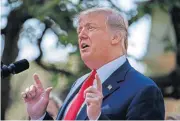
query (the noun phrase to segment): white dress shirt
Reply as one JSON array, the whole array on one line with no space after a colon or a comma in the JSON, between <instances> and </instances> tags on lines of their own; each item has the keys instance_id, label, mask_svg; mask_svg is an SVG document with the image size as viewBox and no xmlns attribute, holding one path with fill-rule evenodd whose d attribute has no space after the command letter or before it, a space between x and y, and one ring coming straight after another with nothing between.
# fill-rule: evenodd
<instances>
[{"instance_id":1,"label":"white dress shirt","mask_svg":"<svg viewBox=\"0 0 180 121\"><path fill-rule=\"evenodd\" d=\"M97 70L96 70L99 77L102 83L106 81L105 80L109 77L110 77L110 75L114 72L121 66L125 63L126 59L126 55L122 55L124 56L121 56L118 58L104 65ZM68 105L66 109L64 114L66 114L68 110L69 109L71 104L75 98L72 99L72 100ZM83 103L78 113L78 115L81 109L82 109L85 104L86 103ZM44 119L46 113L39 119L40 120ZM92 85L96 87L96 83L95 83ZM100 114L99 115L100 117Z\"/></svg>"}]
</instances>

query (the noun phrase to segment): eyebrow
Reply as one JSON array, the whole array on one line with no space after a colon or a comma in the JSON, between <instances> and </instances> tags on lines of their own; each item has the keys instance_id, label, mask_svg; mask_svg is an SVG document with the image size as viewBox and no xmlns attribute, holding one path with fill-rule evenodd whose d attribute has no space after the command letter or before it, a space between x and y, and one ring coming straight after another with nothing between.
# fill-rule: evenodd
<instances>
[{"instance_id":1,"label":"eyebrow","mask_svg":"<svg viewBox=\"0 0 180 121\"><path fill-rule=\"evenodd\" d=\"M85 25L86 27L92 25L98 26L96 25L98 24L92 23L86 23ZM80 28L81 28L79 25L77 28L77 32L79 29Z\"/></svg>"},{"instance_id":2,"label":"eyebrow","mask_svg":"<svg viewBox=\"0 0 180 121\"><path fill-rule=\"evenodd\" d=\"M94 25L98 25L97 24L93 23L88 23L84 26Z\"/></svg>"}]
</instances>

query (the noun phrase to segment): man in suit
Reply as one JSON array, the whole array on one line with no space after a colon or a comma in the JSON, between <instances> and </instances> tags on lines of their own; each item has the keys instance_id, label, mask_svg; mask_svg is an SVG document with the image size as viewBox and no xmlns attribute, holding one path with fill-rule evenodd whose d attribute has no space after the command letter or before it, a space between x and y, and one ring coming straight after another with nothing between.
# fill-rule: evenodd
<instances>
[{"instance_id":1,"label":"man in suit","mask_svg":"<svg viewBox=\"0 0 180 121\"><path fill-rule=\"evenodd\" d=\"M104 120L138 120L142 119L151 120L155 119L158 120L163 120L165 115L164 102L161 92L154 82L150 79L141 74L132 67L129 63L126 57L127 47L127 32L128 26L127 21L123 18L121 14L113 10L104 8L93 8L80 13L78 23L78 27L77 29L79 46L81 57L84 62L92 71L92 72L83 76L76 81L73 85L63 104L58 113L57 120ZM34 79L36 84L26 89L26 91L22 93L24 99L27 106L27 111L30 117L35 120L38 119L52 119L45 110L47 106L49 98L49 94L52 89L51 87L44 89L38 76L34 74ZM94 80L91 82L88 80ZM84 86L88 83L88 86Z\"/></svg>"}]
</instances>

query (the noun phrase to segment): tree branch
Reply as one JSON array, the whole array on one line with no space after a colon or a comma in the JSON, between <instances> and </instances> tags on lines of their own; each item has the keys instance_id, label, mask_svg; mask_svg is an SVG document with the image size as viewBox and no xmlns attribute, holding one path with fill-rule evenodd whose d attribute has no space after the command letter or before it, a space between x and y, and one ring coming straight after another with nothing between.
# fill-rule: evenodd
<instances>
[{"instance_id":1,"label":"tree branch","mask_svg":"<svg viewBox=\"0 0 180 121\"><path fill-rule=\"evenodd\" d=\"M6 34L6 27L3 29L1 29L1 34L7 35Z\"/></svg>"},{"instance_id":2,"label":"tree branch","mask_svg":"<svg viewBox=\"0 0 180 121\"><path fill-rule=\"evenodd\" d=\"M62 69L60 69L54 68L56 67L52 65L51 67L46 65L42 63L41 59L42 59L43 54L41 46L41 44L43 36L48 28L46 24L45 27L45 28L42 34L41 38L38 39L38 46L40 53L40 54L37 59L35 59L36 64L37 64L42 68L48 71L50 71L56 73L61 73L66 75L67 76L75 76L73 74L69 72Z\"/></svg>"}]
</instances>

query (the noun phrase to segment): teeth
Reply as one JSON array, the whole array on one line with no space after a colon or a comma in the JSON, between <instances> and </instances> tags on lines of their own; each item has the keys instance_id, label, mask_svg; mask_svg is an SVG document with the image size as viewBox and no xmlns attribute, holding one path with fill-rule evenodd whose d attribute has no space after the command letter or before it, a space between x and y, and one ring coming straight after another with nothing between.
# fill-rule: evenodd
<instances>
[{"instance_id":1,"label":"teeth","mask_svg":"<svg viewBox=\"0 0 180 121\"><path fill-rule=\"evenodd\" d=\"M82 46L83 49L90 46L86 45L88 44L83 43Z\"/></svg>"}]
</instances>

